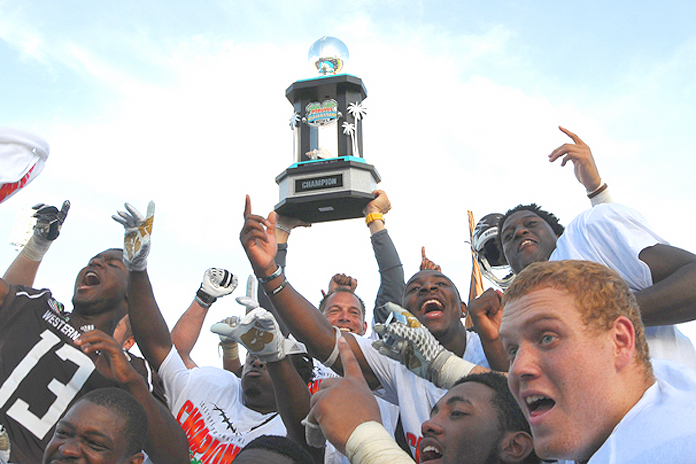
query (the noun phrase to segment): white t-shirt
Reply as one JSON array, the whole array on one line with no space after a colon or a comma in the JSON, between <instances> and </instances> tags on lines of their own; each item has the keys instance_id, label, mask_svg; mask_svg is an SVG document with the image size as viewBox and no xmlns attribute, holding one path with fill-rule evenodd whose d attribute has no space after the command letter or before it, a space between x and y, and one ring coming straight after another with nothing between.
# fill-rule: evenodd
<instances>
[{"instance_id":1,"label":"white t-shirt","mask_svg":"<svg viewBox=\"0 0 696 464\"><path fill-rule=\"evenodd\" d=\"M372 340L355 337L369 366L383 388L375 392L385 400L399 406L403 428L412 454L419 461L417 449L419 442L422 438L421 431L421 424L429 418L432 408L436 403L447 391L439 388L430 382L415 375L404 366L398 362L381 354L371 346ZM467 339L466 348L463 359L490 369L477 333L467 331Z\"/></svg>"},{"instance_id":2,"label":"white t-shirt","mask_svg":"<svg viewBox=\"0 0 696 464\"><path fill-rule=\"evenodd\" d=\"M240 379L232 373L216 367L198 367L188 370L173 346L170 352L161 365L158 372L163 381L170 410L185 432L189 443L192 463L230 462L248 442L261 435L273 435L286 436L286 430L281 418L277 412L262 414L244 406Z\"/></svg>"},{"instance_id":3,"label":"white t-shirt","mask_svg":"<svg viewBox=\"0 0 696 464\"><path fill-rule=\"evenodd\" d=\"M670 361L654 360L653 367L657 381L647 390L639 401L622 419L602 446L589 460L588 464L643 464L666 463L681 464L696 463L696 454L693 447L696 442L696 372Z\"/></svg>"},{"instance_id":4,"label":"white t-shirt","mask_svg":"<svg viewBox=\"0 0 696 464\"><path fill-rule=\"evenodd\" d=\"M565 231L558 240L556 248L550 257L551 261L566 260L570 259L591 261L603 264L619 273L633 292L647 288L653 285L650 269L638 256L642 250L657 244L669 244L650 229L645 219L637 211L622 205L613 203L598 205L580 214L566 227ZM652 358L676 361L696 369L696 350L690 340L673 325L645 327L646 337Z\"/></svg>"}]
</instances>

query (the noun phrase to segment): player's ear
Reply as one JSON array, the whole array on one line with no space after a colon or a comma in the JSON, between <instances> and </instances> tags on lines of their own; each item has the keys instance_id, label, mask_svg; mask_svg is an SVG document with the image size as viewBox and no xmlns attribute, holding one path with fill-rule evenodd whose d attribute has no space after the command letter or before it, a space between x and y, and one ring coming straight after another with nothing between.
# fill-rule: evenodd
<instances>
[{"instance_id":1,"label":"player's ear","mask_svg":"<svg viewBox=\"0 0 696 464\"><path fill-rule=\"evenodd\" d=\"M500 446L500 461L509 464L522 463L533 451L533 440L530 434L523 431L517 431L513 432L509 431L504 434L499 446Z\"/></svg>"},{"instance_id":2,"label":"player's ear","mask_svg":"<svg viewBox=\"0 0 696 464\"><path fill-rule=\"evenodd\" d=\"M617 369L621 369L632 361L635 353L635 329L630 319L624 316L620 316L615 320L610 332L612 339L615 361L615 365Z\"/></svg>"},{"instance_id":3,"label":"player's ear","mask_svg":"<svg viewBox=\"0 0 696 464\"><path fill-rule=\"evenodd\" d=\"M131 336L124 342L123 347L125 350L129 350L135 343L135 341L134 336Z\"/></svg>"},{"instance_id":4,"label":"player's ear","mask_svg":"<svg viewBox=\"0 0 696 464\"><path fill-rule=\"evenodd\" d=\"M128 464L142 464L144 460L144 456L142 452L138 453L137 453L130 457L125 461Z\"/></svg>"}]
</instances>

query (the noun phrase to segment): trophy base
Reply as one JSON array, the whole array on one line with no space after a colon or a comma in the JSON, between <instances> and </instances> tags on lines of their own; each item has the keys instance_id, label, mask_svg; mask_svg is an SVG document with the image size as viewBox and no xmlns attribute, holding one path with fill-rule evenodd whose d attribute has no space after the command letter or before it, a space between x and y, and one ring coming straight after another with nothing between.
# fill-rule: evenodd
<instances>
[{"instance_id":1,"label":"trophy base","mask_svg":"<svg viewBox=\"0 0 696 464\"><path fill-rule=\"evenodd\" d=\"M288 168L275 179L280 188L280 202L274 207L278 214L299 219L309 223L316 223L363 217L363 208L375 197L372 193L381 179L375 167L366 163L342 158L334 158L303 163Z\"/></svg>"}]
</instances>

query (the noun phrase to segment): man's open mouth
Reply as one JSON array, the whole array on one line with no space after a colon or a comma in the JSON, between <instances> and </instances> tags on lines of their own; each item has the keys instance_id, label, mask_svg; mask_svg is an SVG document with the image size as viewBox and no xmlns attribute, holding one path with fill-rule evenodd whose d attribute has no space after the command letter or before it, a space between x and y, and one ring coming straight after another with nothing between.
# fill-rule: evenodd
<instances>
[{"instance_id":1,"label":"man's open mouth","mask_svg":"<svg viewBox=\"0 0 696 464\"><path fill-rule=\"evenodd\" d=\"M441 449L437 446L432 444L428 444L421 449L420 456L420 462L423 463L433 460L440 459L443 455Z\"/></svg>"},{"instance_id":2,"label":"man's open mouth","mask_svg":"<svg viewBox=\"0 0 696 464\"><path fill-rule=\"evenodd\" d=\"M536 242L530 239L525 239L521 241L518 246L518 251L528 246L536 244Z\"/></svg>"},{"instance_id":3,"label":"man's open mouth","mask_svg":"<svg viewBox=\"0 0 696 464\"><path fill-rule=\"evenodd\" d=\"M443 311L444 305L439 301L435 299L429 299L422 303L420 310L422 314L426 314L437 311Z\"/></svg>"},{"instance_id":4,"label":"man's open mouth","mask_svg":"<svg viewBox=\"0 0 696 464\"><path fill-rule=\"evenodd\" d=\"M96 273L92 271L88 271L84 276L83 281L84 285L87 286L95 286L100 284L100 278Z\"/></svg>"},{"instance_id":5,"label":"man's open mouth","mask_svg":"<svg viewBox=\"0 0 696 464\"><path fill-rule=\"evenodd\" d=\"M543 395L534 394L536 395L531 395L525 398L525 400L530 416L534 416L542 414L552 409L555 405L555 401Z\"/></svg>"}]
</instances>

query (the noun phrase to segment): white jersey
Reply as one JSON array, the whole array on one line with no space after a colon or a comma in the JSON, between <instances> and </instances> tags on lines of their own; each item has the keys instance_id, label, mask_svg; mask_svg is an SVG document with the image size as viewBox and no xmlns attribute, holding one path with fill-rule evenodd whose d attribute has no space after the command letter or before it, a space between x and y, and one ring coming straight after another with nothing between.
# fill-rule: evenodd
<instances>
[{"instance_id":1,"label":"white jersey","mask_svg":"<svg viewBox=\"0 0 696 464\"><path fill-rule=\"evenodd\" d=\"M188 370L173 346L172 349L159 368L159 374L163 381L171 412L184 430L188 439L192 463L230 462L247 443L260 435L273 435L286 436L286 430L281 418L277 412L262 414L244 406L240 379L232 373L216 367L198 367Z\"/></svg>"},{"instance_id":2,"label":"white jersey","mask_svg":"<svg viewBox=\"0 0 696 464\"><path fill-rule=\"evenodd\" d=\"M650 269L638 256L643 249L659 244L669 244L648 227L646 220L636 211L620 204L600 204L582 213L572 221L558 240L556 248L549 260L554 261L571 259L592 261L603 264L620 274L633 292L647 288L653 285ZM666 359L679 362L696 369L696 350L690 340L673 325L646 327L645 331L651 357L655 359Z\"/></svg>"},{"instance_id":3,"label":"white jersey","mask_svg":"<svg viewBox=\"0 0 696 464\"><path fill-rule=\"evenodd\" d=\"M418 444L422 438L421 431L421 424L430 418L432 407L448 391L437 387L430 382L415 375L404 366L398 362L381 354L371 346L371 340L355 337L368 364L383 388L375 392L385 400L399 406L403 428L412 454L419 463ZM490 369L479 338L476 333L467 331L467 337L466 350L462 359Z\"/></svg>"},{"instance_id":4,"label":"white jersey","mask_svg":"<svg viewBox=\"0 0 696 464\"><path fill-rule=\"evenodd\" d=\"M673 362L656 360L653 365L656 381L644 394L637 404L625 415L600 448L591 458L587 464L611 464L696 463L693 447L696 442L696 372Z\"/></svg>"}]
</instances>

